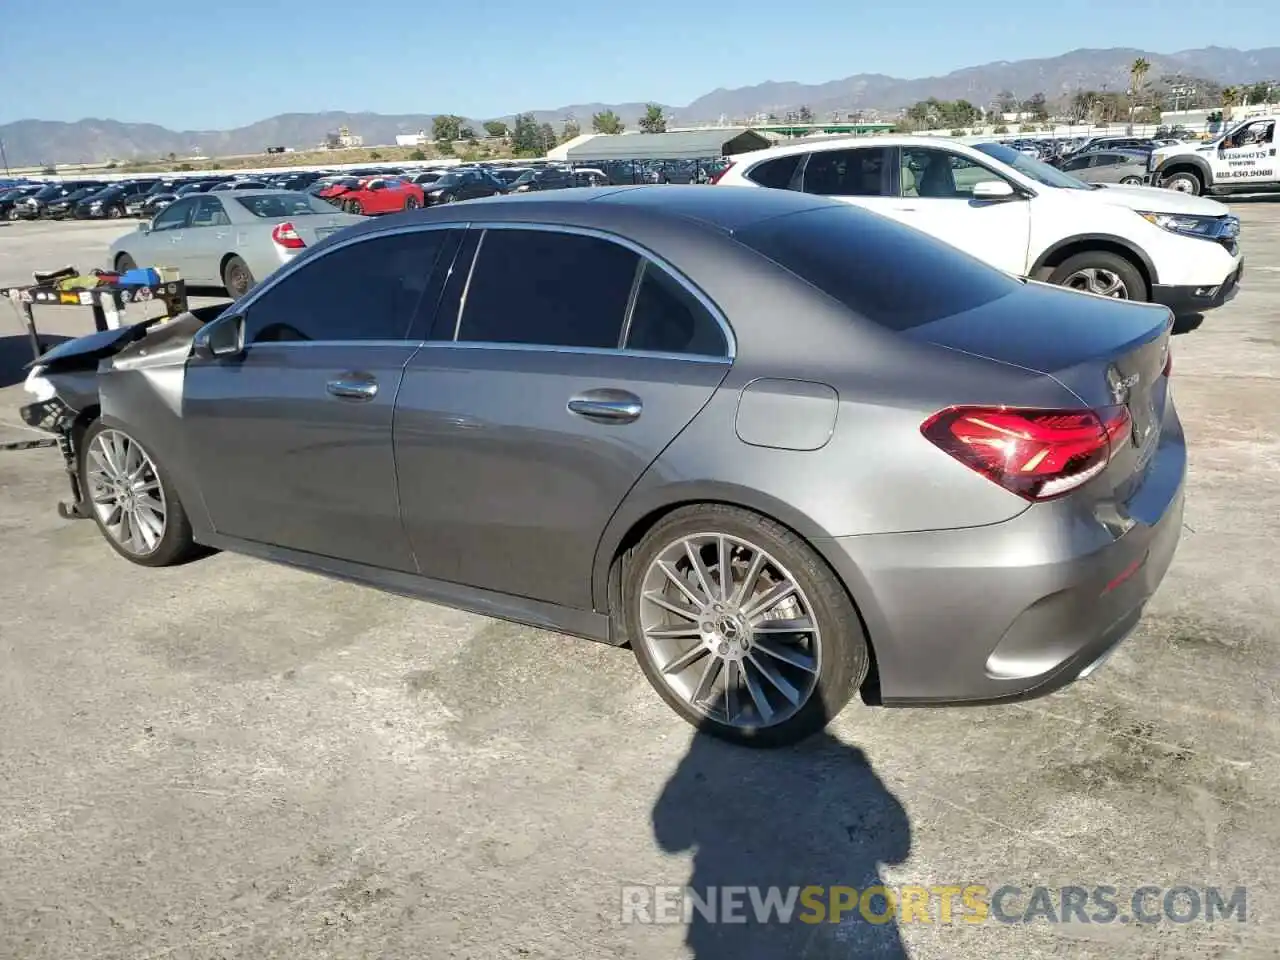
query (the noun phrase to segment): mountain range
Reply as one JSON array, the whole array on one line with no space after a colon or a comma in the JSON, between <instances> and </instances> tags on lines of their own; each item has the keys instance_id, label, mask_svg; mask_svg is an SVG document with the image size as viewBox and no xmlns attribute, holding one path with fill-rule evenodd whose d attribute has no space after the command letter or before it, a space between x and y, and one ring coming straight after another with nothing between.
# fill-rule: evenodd
<instances>
[{"instance_id":1,"label":"mountain range","mask_svg":"<svg viewBox=\"0 0 1280 960\"><path fill-rule=\"evenodd\" d=\"M1042 92L1051 103L1081 89L1124 91L1130 83L1130 66L1137 57L1150 61L1149 80L1179 76L1228 86L1275 79L1280 91L1280 46L1250 50L1208 47L1165 55L1131 48L1080 49L1053 58L994 62L927 78L905 79L879 74L859 74L820 84L770 81L747 87L713 90L685 106L663 106L677 124L744 119L760 113L775 113L806 106L819 118L834 111L877 110L893 111L933 96L941 100L965 99L984 107L1004 91L1022 99ZM259 153L269 146L310 148L344 125L370 145L393 143L396 135L430 130L435 114L392 114L331 112L283 114L236 129L217 131L176 131L152 124L89 118L74 122L23 120L0 126L0 141L10 166L177 156L221 156ZM535 120L557 126L571 115L587 130L592 114L612 108L632 129L647 105L638 103L582 103L549 110L532 110Z\"/></svg>"}]
</instances>

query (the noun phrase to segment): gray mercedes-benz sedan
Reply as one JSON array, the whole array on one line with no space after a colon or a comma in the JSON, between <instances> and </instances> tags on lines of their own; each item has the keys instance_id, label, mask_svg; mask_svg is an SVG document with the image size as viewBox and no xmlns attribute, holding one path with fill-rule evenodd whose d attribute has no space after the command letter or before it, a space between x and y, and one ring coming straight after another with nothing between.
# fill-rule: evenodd
<instances>
[{"instance_id":1,"label":"gray mercedes-benz sedan","mask_svg":"<svg viewBox=\"0 0 1280 960\"><path fill-rule=\"evenodd\" d=\"M790 192L626 187L545 193L460 204L368 221L312 246L214 319L187 315L116 348L95 340L97 398L82 401L77 447L86 504L112 548L139 565L171 565L206 547L228 549L511 620L633 648L645 676L677 714L725 738L765 746L792 742L823 727L856 693L883 705L995 702L1042 694L1087 675L1136 625L1179 542L1187 452L1169 389L1170 312L1016 280L910 228L827 199Z\"/></svg>"},{"instance_id":2,"label":"gray mercedes-benz sedan","mask_svg":"<svg viewBox=\"0 0 1280 960\"><path fill-rule=\"evenodd\" d=\"M108 266L118 272L137 267L174 267L189 285L222 286L233 297L243 296L260 280L321 239L348 226L362 222L365 218L340 212L323 200L299 191L256 189L204 193L178 197L147 223L115 240L108 252Z\"/></svg>"}]
</instances>

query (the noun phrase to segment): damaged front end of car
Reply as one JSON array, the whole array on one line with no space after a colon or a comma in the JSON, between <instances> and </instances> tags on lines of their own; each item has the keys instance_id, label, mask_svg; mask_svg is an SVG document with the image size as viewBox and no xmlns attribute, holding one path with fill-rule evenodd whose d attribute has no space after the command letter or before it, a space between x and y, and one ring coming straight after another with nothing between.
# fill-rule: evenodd
<instances>
[{"instance_id":1,"label":"damaged front end of car","mask_svg":"<svg viewBox=\"0 0 1280 960\"><path fill-rule=\"evenodd\" d=\"M144 372L150 368L170 368L184 364L196 332L227 309L225 303L191 310L172 318L156 318L131 325L101 331L57 344L29 364L24 389L33 399L18 410L23 424L52 435L51 439L24 441L6 445L14 449L56 446L62 456L70 487L70 498L58 503L58 514L66 519L84 519L92 516L80 477L80 447L85 431L102 414L104 375L118 369Z\"/></svg>"}]
</instances>

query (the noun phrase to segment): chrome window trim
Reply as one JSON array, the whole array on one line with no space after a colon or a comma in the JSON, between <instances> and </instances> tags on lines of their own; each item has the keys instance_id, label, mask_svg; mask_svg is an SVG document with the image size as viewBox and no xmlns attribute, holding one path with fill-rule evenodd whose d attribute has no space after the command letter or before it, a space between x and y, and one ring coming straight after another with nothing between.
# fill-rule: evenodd
<instances>
[{"instance_id":1,"label":"chrome window trim","mask_svg":"<svg viewBox=\"0 0 1280 960\"><path fill-rule=\"evenodd\" d=\"M671 360L729 366L733 361L732 357L701 354L691 354L612 348L555 346L551 345L493 342L432 340L422 343L423 349L450 349L573 354ZM307 345L307 341L298 345Z\"/></svg>"},{"instance_id":2,"label":"chrome window trim","mask_svg":"<svg viewBox=\"0 0 1280 960\"><path fill-rule=\"evenodd\" d=\"M467 274L460 297L451 340L445 342L456 342L459 334L462 321L475 268L487 234L487 230L480 230L475 249L472 252L472 258L468 266Z\"/></svg>"},{"instance_id":3,"label":"chrome window trim","mask_svg":"<svg viewBox=\"0 0 1280 960\"><path fill-rule=\"evenodd\" d=\"M628 341L638 297L648 266L648 260L642 256L637 261L624 314L624 318L617 345L617 349L624 350Z\"/></svg>"},{"instance_id":4,"label":"chrome window trim","mask_svg":"<svg viewBox=\"0 0 1280 960\"><path fill-rule=\"evenodd\" d=\"M494 222L474 220L467 225L467 229L480 229L533 230L591 237L623 246L644 260L654 264L663 270L701 304L721 329L725 352L719 355L703 354L667 354L666 356L692 357L732 362L736 357L736 336L720 308L695 285L664 258L632 240L598 228L530 221L504 221ZM483 343L491 347L518 348L535 345L458 341L465 303L460 304L453 343L460 345L464 343ZM569 351L584 350L620 353L633 352L617 348L569 348L550 346L551 351ZM473 266L478 261L483 237L473 260ZM624 316L624 325L629 318ZM447 343L451 341L433 341Z\"/></svg>"}]
</instances>

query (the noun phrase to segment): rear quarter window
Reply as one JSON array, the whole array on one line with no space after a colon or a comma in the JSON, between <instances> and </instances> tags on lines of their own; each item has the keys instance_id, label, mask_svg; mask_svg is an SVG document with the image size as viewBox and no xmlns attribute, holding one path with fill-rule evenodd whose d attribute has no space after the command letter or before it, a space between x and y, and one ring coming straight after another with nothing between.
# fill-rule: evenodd
<instances>
[{"instance_id":1,"label":"rear quarter window","mask_svg":"<svg viewBox=\"0 0 1280 960\"><path fill-rule=\"evenodd\" d=\"M788 189L799 166L804 154L793 154L764 161L755 165L744 174L745 178L763 187L777 189Z\"/></svg>"},{"instance_id":2,"label":"rear quarter window","mask_svg":"<svg viewBox=\"0 0 1280 960\"><path fill-rule=\"evenodd\" d=\"M736 239L775 262L871 322L891 330L902 331L985 305L1021 289L1021 282L932 237L867 212L844 206L803 212L770 219L736 232Z\"/></svg>"}]
</instances>

